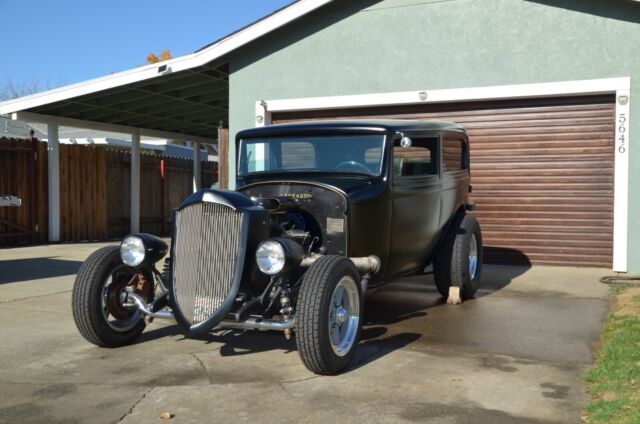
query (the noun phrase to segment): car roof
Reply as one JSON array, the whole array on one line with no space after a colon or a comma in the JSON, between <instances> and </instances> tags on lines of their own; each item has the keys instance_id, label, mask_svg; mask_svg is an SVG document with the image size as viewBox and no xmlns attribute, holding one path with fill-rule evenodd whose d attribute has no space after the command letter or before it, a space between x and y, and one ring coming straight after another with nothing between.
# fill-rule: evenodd
<instances>
[{"instance_id":1,"label":"car roof","mask_svg":"<svg viewBox=\"0 0 640 424\"><path fill-rule=\"evenodd\" d=\"M310 131L317 130L321 131L362 130L376 132L401 132L443 130L451 131L466 132L465 128L458 124L447 121L419 120L385 119L370 119L368 120L334 120L308 121L271 125L249 129L240 132L237 136L239 138L247 137L284 135L289 133L293 134L297 132L303 131L308 134Z\"/></svg>"}]
</instances>

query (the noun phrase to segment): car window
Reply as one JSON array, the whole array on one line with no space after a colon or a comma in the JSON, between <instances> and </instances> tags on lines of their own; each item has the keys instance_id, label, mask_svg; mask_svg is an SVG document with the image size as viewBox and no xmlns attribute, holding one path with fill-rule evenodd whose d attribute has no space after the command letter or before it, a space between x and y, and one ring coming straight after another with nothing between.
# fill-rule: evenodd
<instances>
[{"instance_id":1,"label":"car window","mask_svg":"<svg viewBox=\"0 0 640 424\"><path fill-rule=\"evenodd\" d=\"M401 147L398 140L395 142L393 152L393 167L394 175L400 177L433 175L437 174L436 157L435 151L437 143L437 138L433 137L429 138L417 138L411 137L411 146L407 147Z\"/></svg>"},{"instance_id":2,"label":"car window","mask_svg":"<svg viewBox=\"0 0 640 424\"><path fill-rule=\"evenodd\" d=\"M282 143L281 147L282 151L282 169L311 169L316 167L316 156L314 146L308 142L290 142L286 143Z\"/></svg>"},{"instance_id":3,"label":"car window","mask_svg":"<svg viewBox=\"0 0 640 424\"><path fill-rule=\"evenodd\" d=\"M385 136L381 134L349 134L342 135L294 136L253 138L240 141L238 164L238 175L242 176L258 172L307 172L311 170L319 172L346 173L355 173L375 176L380 175L382 168L382 155Z\"/></svg>"},{"instance_id":4,"label":"car window","mask_svg":"<svg viewBox=\"0 0 640 424\"><path fill-rule=\"evenodd\" d=\"M443 164L445 172L455 172L466 168L464 157L464 143L461 139L448 138L443 139Z\"/></svg>"}]
</instances>

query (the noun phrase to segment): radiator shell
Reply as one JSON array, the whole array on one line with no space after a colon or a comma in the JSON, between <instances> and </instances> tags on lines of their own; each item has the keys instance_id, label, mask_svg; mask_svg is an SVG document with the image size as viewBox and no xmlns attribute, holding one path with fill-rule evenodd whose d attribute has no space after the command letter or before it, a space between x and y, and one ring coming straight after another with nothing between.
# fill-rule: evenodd
<instances>
[{"instance_id":1,"label":"radiator shell","mask_svg":"<svg viewBox=\"0 0 640 424\"><path fill-rule=\"evenodd\" d=\"M202 190L188 197L173 213L173 228L171 248L171 302L175 317L186 334L195 335L209 331L225 318L232 308L241 287L249 284L255 269L255 251L257 244L268 237L267 212L240 193L218 190Z\"/></svg>"}]
</instances>

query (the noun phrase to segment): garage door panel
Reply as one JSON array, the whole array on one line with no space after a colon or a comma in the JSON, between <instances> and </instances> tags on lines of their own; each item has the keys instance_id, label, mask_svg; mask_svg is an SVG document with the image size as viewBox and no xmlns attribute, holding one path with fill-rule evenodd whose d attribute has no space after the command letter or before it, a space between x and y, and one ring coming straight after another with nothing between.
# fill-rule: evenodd
<instances>
[{"instance_id":1,"label":"garage door panel","mask_svg":"<svg viewBox=\"0 0 640 424\"><path fill-rule=\"evenodd\" d=\"M572 219L538 217L534 218L526 217L507 219L497 217L487 216L483 217L481 213L473 213L479 217L481 223L494 224L502 223L517 226L527 227L528 226L550 226L565 227L569 226L578 228L583 227L587 227L591 228L597 226L607 225L606 220L586 219L582 219L570 218Z\"/></svg>"},{"instance_id":2,"label":"garage door panel","mask_svg":"<svg viewBox=\"0 0 640 424\"><path fill-rule=\"evenodd\" d=\"M590 125L596 128L610 127L612 124L606 114L600 117L595 117L591 116L582 118L574 117L552 119L535 116L535 118L523 119L516 116L509 116L510 119L493 120L489 119L483 120L462 118L458 121L465 121L465 127L472 130L493 129L509 129L536 130L543 125L552 128L566 129L570 132L578 126Z\"/></svg>"},{"instance_id":3,"label":"garage door panel","mask_svg":"<svg viewBox=\"0 0 640 424\"><path fill-rule=\"evenodd\" d=\"M606 176L609 180L613 178L612 175L613 168L609 167L586 167L580 168L573 166L569 168L569 165L559 166L554 168L546 166L538 168L528 167L529 168L520 167L505 169L492 163L490 168L493 168L491 173L494 178L528 177L532 176L536 178L551 177L580 177L584 176L588 177L593 176L597 178L599 176ZM477 164L473 168L471 172L473 175L476 168L480 170L484 169ZM491 177L484 177L478 172L475 176L476 179L485 178L493 178Z\"/></svg>"},{"instance_id":4,"label":"garage door panel","mask_svg":"<svg viewBox=\"0 0 640 424\"><path fill-rule=\"evenodd\" d=\"M487 247L486 254L493 262L511 264L521 263L524 259L529 262L537 264L564 266L571 265L569 266L602 267L611 267L611 258L607 255L592 255L552 254L527 253L525 256L521 251L506 248L497 250L492 247Z\"/></svg>"},{"instance_id":5,"label":"garage door panel","mask_svg":"<svg viewBox=\"0 0 640 424\"><path fill-rule=\"evenodd\" d=\"M521 250L526 249L527 254L538 254L543 255L549 253L550 248L552 248L555 254L563 255L594 256L604 257L607 255L602 255L603 245L594 246L576 245L553 243L544 244L537 241L515 240L503 241L502 248L510 248L516 250Z\"/></svg>"},{"instance_id":6,"label":"garage door panel","mask_svg":"<svg viewBox=\"0 0 640 424\"><path fill-rule=\"evenodd\" d=\"M520 207L525 208L538 207L547 210L556 206L561 210L568 208L577 208L579 209L591 207L595 207L599 210L604 210L613 211L613 206L609 199L598 196L570 197L563 196L561 197L545 196L539 193L536 197L533 196L526 198L503 196L493 196L487 193L475 193L473 195L476 205L482 203L484 209L490 210L496 208L503 210L510 207Z\"/></svg>"},{"instance_id":7,"label":"garage door panel","mask_svg":"<svg viewBox=\"0 0 640 424\"><path fill-rule=\"evenodd\" d=\"M606 160L601 158L591 159L587 159L583 158L579 159L571 158L572 159L563 158L550 162L545 162L541 161L537 158L524 161L512 162L503 158L499 161L494 162L482 161L471 164L471 173L475 172L481 169L489 170L494 169L497 171L504 170L528 170L532 169L551 170L561 170L569 168L584 169L594 169L605 168L613 170L614 164L610 156Z\"/></svg>"},{"instance_id":8,"label":"garage door panel","mask_svg":"<svg viewBox=\"0 0 640 424\"><path fill-rule=\"evenodd\" d=\"M589 132L581 134L579 133L555 134L538 134L516 135L491 135L485 136L475 135L474 140L479 143L486 142L498 143L503 142L542 141L559 141L557 142L583 140L583 141L598 139L611 139L611 133L607 132Z\"/></svg>"},{"instance_id":9,"label":"garage door panel","mask_svg":"<svg viewBox=\"0 0 640 424\"><path fill-rule=\"evenodd\" d=\"M526 159L537 156L544 156L550 159L556 158L565 159L568 155L577 159L581 157L588 157L596 159L599 157L605 158L611 154L611 147L588 146L572 147L567 147L564 145L560 145L555 148L547 148L541 147L533 148L511 149L500 149L499 146L487 146L486 148L475 150L472 156L472 164L474 158L489 156L490 157L508 157L515 161L521 158Z\"/></svg>"},{"instance_id":10,"label":"garage door panel","mask_svg":"<svg viewBox=\"0 0 640 424\"><path fill-rule=\"evenodd\" d=\"M523 184L491 184L487 183L483 184L479 184L472 181L474 189L478 191L482 190L495 191L533 191L538 192L542 191L549 192L558 191L563 192L567 195L571 195L573 191L580 192L596 190L605 194L610 187L610 184L586 183L588 184L574 183L566 183L562 184L548 183L537 183L535 182ZM613 194L613 192L609 192L608 193Z\"/></svg>"},{"instance_id":11,"label":"garage door panel","mask_svg":"<svg viewBox=\"0 0 640 424\"><path fill-rule=\"evenodd\" d=\"M614 106L612 96L584 96L586 97L538 99L488 102L464 102L444 104L434 104L399 106L389 106L370 108L362 108L330 109L311 111L280 112L273 116L273 121L280 123L304 120L346 119L359 118L365 119L373 118L423 119L426 115L429 119L442 119L454 117L475 116L484 119L496 119L500 116L519 115L535 116L537 114L547 119L556 116L562 117L571 116L604 115L609 112L613 114Z\"/></svg>"},{"instance_id":12,"label":"garage door panel","mask_svg":"<svg viewBox=\"0 0 640 424\"><path fill-rule=\"evenodd\" d=\"M475 215L479 217L490 218L501 218L506 221L510 219L522 218L527 219L570 219L593 220L609 220L613 218L613 213L609 213L604 211L560 211L556 210L532 211L512 210L514 209L505 206L504 210L498 211L492 211L483 209L479 211L476 211Z\"/></svg>"},{"instance_id":13,"label":"garage door panel","mask_svg":"<svg viewBox=\"0 0 640 424\"><path fill-rule=\"evenodd\" d=\"M490 213L501 213L507 211L514 213L530 213L534 212L545 213L552 209L557 205L547 203L533 204L516 204L512 203L494 204L475 201L476 206L481 205L481 213L489 214ZM584 212L607 213L612 217L613 215L613 208L609 207L603 208L596 202L591 202L587 204L564 205L560 208L556 208L562 211L560 212L570 214Z\"/></svg>"},{"instance_id":14,"label":"garage door panel","mask_svg":"<svg viewBox=\"0 0 640 424\"><path fill-rule=\"evenodd\" d=\"M590 251L594 251L597 254L601 252L603 247L607 247L612 249L612 245L605 242L602 242L590 240L559 240L537 239L529 238L515 239L506 238L502 239L495 239L500 242L502 247L520 248L530 246L529 252L536 252L538 248L543 249L541 253L546 253L550 247L555 249L557 251L563 251L563 249L575 252L581 251L586 253Z\"/></svg>"},{"instance_id":15,"label":"garage door panel","mask_svg":"<svg viewBox=\"0 0 640 424\"><path fill-rule=\"evenodd\" d=\"M488 261L527 262L555 265L612 266L614 148L614 96L586 96L569 98L516 100L495 102L475 102L298 112L273 115L274 122L283 122L314 119L387 118L449 120L465 125L470 139L472 200L476 205L474 213L480 222L487 251L485 257Z\"/></svg>"},{"instance_id":16,"label":"garage door panel","mask_svg":"<svg viewBox=\"0 0 640 424\"><path fill-rule=\"evenodd\" d=\"M502 243L508 243L513 240L534 242L538 241L542 241L551 245L576 245L593 246L605 246L612 247L613 243L607 233L595 233L565 232L553 230L527 231L521 231L513 230L509 232L508 236L504 234L502 230L496 229L488 225L482 232L484 237L489 236L493 239Z\"/></svg>"},{"instance_id":17,"label":"garage door panel","mask_svg":"<svg viewBox=\"0 0 640 424\"><path fill-rule=\"evenodd\" d=\"M558 140L544 140L532 139L530 140L522 140L518 141L508 140L502 140L490 146L480 144L475 146L474 155L476 155L480 152L488 150L505 149L538 149L543 148L543 149L574 148L579 148L584 147L584 139L574 140L566 140L562 142L562 146L558 146ZM589 147L605 148L607 153L609 153L610 145L610 139L594 139L589 142Z\"/></svg>"},{"instance_id":18,"label":"garage door panel","mask_svg":"<svg viewBox=\"0 0 640 424\"><path fill-rule=\"evenodd\" d=\"M480 136L504 136L537 134L559 134L563 135L572 134L582 134L583 129L577 126L560 126L549 125L542 127L533 127L527 126L503 128L492 127L482 128L474 128L470 125L467 132L471 135ZM591 132L607 133L614 129L613 125L608 125L590 125L588 126ZM463 120L458 119L456 122L466 126Z\"/></svg>"},{"instance_id":19,"label":"garage door panel","mask_svg":"<svg viewBox=\"0 0 640 424\"><path fill-rule=\"evenodd\" d=\"M592 176L584 175L566 175L561 174L557 176L547 175L535 175L536 181L541 182L566 183L604 183L608 184L613 182L613 178L610 176L603 173ZM499 176L476 176L474 179L474 184L491 183L512 184L523 183L531 181L531 176L522 176L503 175Z\"/></svg>"},{"instance_id":20,"label":"garage door panel","mask_svg":"<svg viewBox=\"0 0 640 424\"><path fill-rule=\"evenodd\" d=\"M604 190L602 191L588 190L584 192L569 192L555 191L557 192L548 191L544 193L533 193L529 195L528 191L516 191L510 192L495 190L482 193L483 196L492 196L496 198L501 198L509 201L512 196L529 196L533 202L540 197L556 197L559 199L557 200L566 199L572 200L574 197L578 199L585 196L591 196L593 202L599 202L604 205L610 203L613 197L613 190ZM480 197L473 196L474 201Z\"/></svg>"},{"instance_id":21,"label":"garage door panel","mask_svg":"<svg viewBox=\"0 0 640 424\"><path fill-rule=\"evenodd\" d=\"M530 114L518 113L495 115L471 115L451 113L446 113L430 114L430 119L439 120L449 120L454 119L458 122L464 122L466 126L473 129L515 127L516 128L525 127L536 128L545 125L564 127L589 124L600 125L612 125L608 120L609 116L612 112L606 110L596 113L589 111L558 113ZM411 115L393 114L385 118L412 119L420 119L425 115L417 113Z\"/></svg>"}]
</instances>

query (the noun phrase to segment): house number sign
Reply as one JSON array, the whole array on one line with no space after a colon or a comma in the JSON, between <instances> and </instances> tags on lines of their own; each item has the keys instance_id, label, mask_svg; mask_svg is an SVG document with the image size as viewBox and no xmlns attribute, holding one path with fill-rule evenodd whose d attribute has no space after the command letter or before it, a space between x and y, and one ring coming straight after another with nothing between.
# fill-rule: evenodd
<instances>
[{"instance_id":1,"label":"house number sign","mask_svg":"<svg viewBox=\"0 0 640 424\"><path fill-rule=\"evenodd\" d=\"M617 127L618 132L618 136L617 140L618 144L618 148L617 149L620 154L626 153L627 149L627 133L628 119L626 113L619 113L617 122L618 128Z\"/></svg>"}]
</instances>

